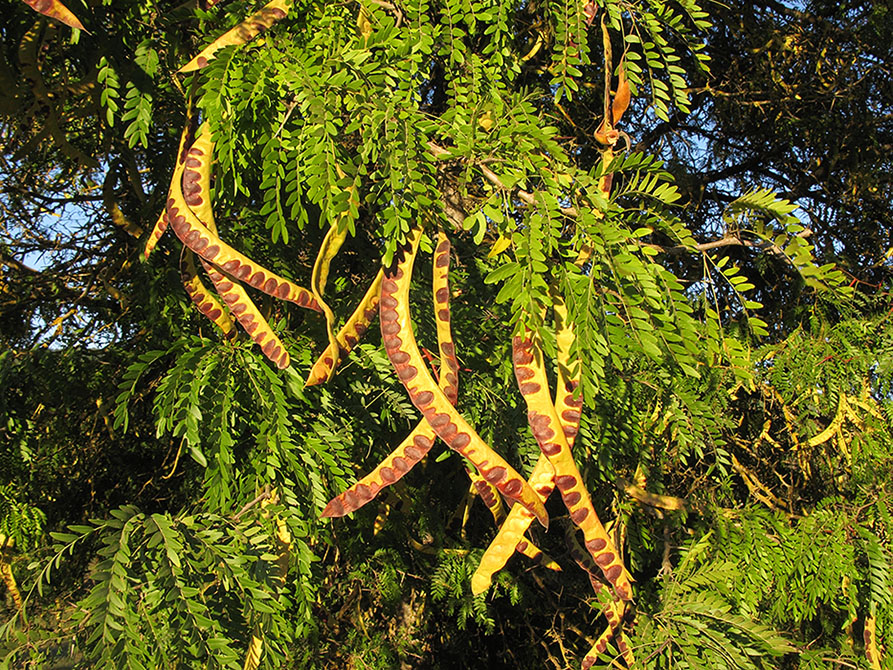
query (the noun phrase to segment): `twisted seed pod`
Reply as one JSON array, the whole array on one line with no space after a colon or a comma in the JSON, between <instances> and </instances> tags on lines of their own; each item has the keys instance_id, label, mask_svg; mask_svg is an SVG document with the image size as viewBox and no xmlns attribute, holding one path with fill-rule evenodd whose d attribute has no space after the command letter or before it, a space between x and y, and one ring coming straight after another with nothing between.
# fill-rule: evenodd
<instances>
[{"instance_id":1,"label":"twisted seed pod","mask_svg":"<svg viewBox=\"0 0 893 670\"><path fill-rule=\"evenodd\" d=\"M436 439L436 433L423 419L407 437L377 467L348 490L331 500L323 511L321 517L339 517L354 511L372 500L381 489L394 483L400 479L429 452ZM440 241L434 255L433 268L433 289L438 341L441 350L453 352L452 356L442 355L438 385L446 396L448 389L453 389L451 404L455 405L457 390L457 367L450 325L448 300L449 292L448 284L449 242L441 232ZM446 292L446 299L442 299L442 291Z\"/></svg>"},{"instance_id":2,"label":"twisted seed pod","mask_svg":"<svg viewBox=\"0 0 893 670\"><path fill-rule=\"evenodd\" d=\"M340 345L334 330L335 318L333 311L323 298L330 265L346 238L347 230L339 230L339 223L337 222L330 227L325 236L313 267L311 278L311 290L325 317L328 342L328 350L332 359L332 364L328 371L329 378L338 364L341 355Z\"/></svg>"},{"instance_id":3,"label":"twisted seed pod","mask_svg":"<svg viewBox=\"0 0 893 670\"><path fill-rule=\"evenodd\" d=\"M180 68L179 73L191 72L205 67L214 59L217 52L225 47L244 44L287 15L289 3L285 0L274 0L266 5L260 10L250 16L244 21L222 35L215 40L184 66Z\"/></svg>"},{"instance_id":4,"label":"twisted seed pod","mask_svg":"<svg viewBox=\"0 0 893 670\"><path fill-rule=\"evenodd\" d=\"M176 169L185 162L187 150L192 143L197 123L197 119L190 104L187 114L187 122L182 130L179 142L175 170L168 191L168 199L173 190L175 181L180 179ZM168 227L167 209L165 205L149 234L144 251L144 256L147 260Z\"/></svg>"},{"instance_id":5,"label":"twisted seed pod","mask_svg":"<svg viewBox=\"0 0 893 670\"><path fill-rule=\"evenodd\" d=\"M380 297L380 287L383 276L383 270L379 270L373 282L355 310L336 336L341 355L339 360L348 354L367 330L369 325L377 314ZM330 344L313 365L304 386L312 386L328 380L336 365L336 352L334 347Z\"/></svg>"},{"instance_id":6,"label":"twisted seed pod","mask_svg":"<svg viewBox=\"0 0 893 670\"><path fill-rule=\"evenodd\" d=\"M392 266L385 270L385 276L382 282L380 312L382 339L389 358L412 401L438 435L450 447L470 460L486 480L494 484L501 493L533 511L543 525L547 525L548 519L542 502L527 482L503 459L484 442L473 429L451 405L426 368L413 335L409 312L408 294L413 264L422 230L418 228L411 232L407 247L400 251Z\"/></svg>"},{"instance_id":7,"label":"twisted seed pod","mask_svg":"<svg viewBox=\"0 0 893 670\"><path fill-rule=\"evenodd\" d=\"M228 339L236 334L235 326L229 315L220 303L203 284L199 278L194 256L190 250L184 249L180 262L181 279L187 293L200 312L213 322L223 333Z\"/></svg>"},{"instance_id":8,"label":"twisted seed pod","mask_svg":"<svg viewBox=\"0 0 893 670\"><path fill-rule=\"evenodd\" d=\"M219 295L243 328L271 361L281 370L289 366L290 359L285 347L239 282L203 258L202 264ZM218 235L210 195L210 175L214 144L208 131L200 134L188 151L183 166L182 187L183 197L192 212L211 234Z\"/></svg>"},{"instance_id":9,"label":"twisted seed pod","mask_svg":"<svg viewBox=\"0 0 893 670\"><path fill-rule=\"evenodd\" d=\"M558 379L555 400L556 410L560 418L563 432L570 447L578 433L582 401L573 397L573 392L579 384L580 367L573 375L570 366L570 352L574 339L574 334L567 316L567 310L562 295L554 289L552 295L557 347ZM500 528L496 536L486 550L472 578L472 592L477 595L487 590L492 582L493 575L502 569L513 553L528 542L523 538L533 518L524 508L516 506L511 509L506 521ZM554 469L545 456L541 454L529 480L544 502L554 489Z\"/></svg>"},{"instance_id":10,"label":"twisted seed pod","mask_svg":"<svg viewBox=\"0 0 893 670\"><path fill-rule=\"evenodd\" d=\"M228 274L235 278L246 282L255 288L274 297L292 302L306 308L319 311L319 307L309 291L263 268L220 240L218 236L210 231L198 220L184 200L180 181L185 165L180 165L175 174L175 180L167 204L168 219L171 227L184 244L202 258L212 263Z\"/></svg>"},{"instance_id":11,"label":"twisted seed pod","mask_svg":"<svg viewBox=\"0 0 893 670\"><path fill-rule=\"evenodd\" d=\"M471 469L466 467L472 486L472 492L477 494L488 508L497 525L502 524L507 517L500 497L496 488ZM560 565L551 557L532 542L526 539L521 539L512 550L518 552L534 562L550 570L561 571ZM533 516L527 513L528 517L532 520Z\"/></svg>"},{"instance_id":12,"label":"twisted seed pod","mask_svg":"<svg viewBox=\"0 0 893 670\"><path fill-rule=\"evenodd\" d=\"M519 337L513 338L513 359L517 381L528 408L528 421L541 450L555 468L555 482L574 524L583 531L586 547L610 584L621 599L628 600L633 596L629 576L611 540L596 514L576 464L573 459L562 426L549 395L547 378L543 362L543 354L537 336L533 335L523 339Z\"/></svg>"}]
</instances>

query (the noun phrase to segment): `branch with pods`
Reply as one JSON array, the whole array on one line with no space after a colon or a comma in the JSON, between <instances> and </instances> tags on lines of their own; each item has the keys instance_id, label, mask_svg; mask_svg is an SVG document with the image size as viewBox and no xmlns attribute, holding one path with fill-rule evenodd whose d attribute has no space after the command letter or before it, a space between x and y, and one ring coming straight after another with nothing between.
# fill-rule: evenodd
<instances>
[{"instance_id":1,"label":"branch with pods","mask_svg":"<svg viewBox=\"0 0 893 670\"><path fill-rule=\"evenodd\" d=\"M333 222L318 253L309 290L273 272L222 241L215 222L211 197L211 181L215 147L209 131L199 123L190 95L187 116L164 209L149 235L144 254L148 257L169 226L183 245L180 267L185 289L200 312L210 319L225 337L236 337L237 323L278 369L290 366L289 352L253 302L249 289L324 314L329 342L306 378L307 387L326 382L378 316L382 342L393 369L422 418L408 436L371 472L329 502L321 515L335 519L358 510L407 474L440 440L466 459L472 489L482 497L500 528L474 575L471 586L475 595L487 591L493 576L516 551L552 570L561 568L525 535L533 520L549 528L545 502L557 488L572 524L566 531L569 553L589 576L608 625L582 661L588 669L613 638L623 661L630 667L635 662L622 628L627 605L633 598L632 582L619 549L600 521L571 450L579 428L583 402L579 393L579 365L575 371L571 358L575 337L561 292L552 287L552 315L557 347L557 383L554 393L550 390L546 358L540 334L529 331L512 338L512 358L519 391L526 405L529 426L542 452L527 480L485 442L457 408L459 366L451 330L449 274L451 247L447 232L431 222L413 227L389 264L379 270L359 304L339 329L324 296L329 270L348 233L340 221ZM435 240L431 300L438 343L439 365L436 381L413 334L409 297L410 285L423 234ZM603 164L610 164L621 133L616 129L631 99L622 58L619 64L616 91L612 97L613 67L607 25L601 22L606 52L604 113L596 138L602 144ZM245 43L286 15L290 5L282 0L275 0L219 38L181 69L185 74L205 68L223 47ZM604 197L610 196L612 176L606 173L599 184ZM261 647L254 643L248 654L252 667L258 662ZM590 259L585 249L576 262L582 266ZM500 495L511 504L507 513L501 509ZM200 269L210 281L212 289L201 280ZM484 167L484 178L499 180Z\"/></svg>"}]
</instances>

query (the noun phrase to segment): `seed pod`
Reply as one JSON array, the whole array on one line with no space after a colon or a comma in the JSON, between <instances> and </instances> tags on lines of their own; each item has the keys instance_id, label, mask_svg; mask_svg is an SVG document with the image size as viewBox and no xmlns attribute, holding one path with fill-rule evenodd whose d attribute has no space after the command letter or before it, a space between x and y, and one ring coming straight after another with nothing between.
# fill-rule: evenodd
<instances>
[{"instance_id":1,"label":"seed pod","mask_svg":"<svg viewBox=\"0 0 893 670\"><path fill-rule=\"evenodd\" d=\"M242 286L231 276L223 272L213 264L205 264L205 268L216 289L242 327L260 348L264 355L280 369L286 368L290 363L290 357L285 347L259 311Z\"/></svg>"},{"instance_id":2,"label":"seed pod","mask_svg":"<svg viewBox=\"0 0 893 670\"><path fill-rule=\"evenodd\" d=\"M348 354L367 330L369 325L378 313L378 307L380 296L380 287L383 276L383 270L379 270L372 284L353 313L336 335L341 355L339 360ZM304 386L312 386L328 380L336 365L336 352L330 344L313 365Z\"/></svg>"},{"instance_id":3,"label":"seed pod","mask_svg":"<svg viewBox=\"0 0 893 670\"><path fill-rule=\"evenodd\" d=\"M454 408L430 375L418 349L412 330L409 312L408 296L411 274L421 232L418 228L411 232L407 246L398 253L392 266L385 271L381 292L380 315L382 339L389 358L411 399L440 438L474 464L483 477L495 485L501 493L533 511L544 526L549 522L542 502L527 482L503 459L484 442L474 430Z\"/></svg>"},{"instance_id":4,"label":"seed pod","mask_svg":"<svg viewBox=\"0 0 893 670\"><path fill-rule=\"evenodd\" d=\"M574 335L563 298L557 290L552 290L553 308L556 332L558 369L557 374L558 381L555 399L555 404L565 436L570 446L578 434L582 401L573 397L573 392L579 384L580 367L573 373L570 368L570 350L574 339ZM472 592L476 595L485 592L491 584L493 575L502 569L512 554L526 543L524 536L533 518L526 510L517 506L511 509L506 520L485 552L472 578ZM547 499L554 488L554 469L545 456L541 455L534 467L530 482L543 501Z\"/></svg>"},{"instance_id":5,"label":"seed pod","mask_svg":"<svg viewBox=\"0 0 893 670\"><path fill-rule=\"evenodd\" d=\"M198 275L194 254L189 249L184 249L180 263L181 278L187 293L200 312L213 322L222 332L226 338L230 338L236 335L235 325L226 310L201 281Z\"/></svg>"},{"instance_id":6,"label":"seed pod","mask_svg":"<svg viewBox=\"0 0 893 670\"><path fill-rule=\"evenodd\" d=\"M552 290L554 322L555 326L557 350L557 380L554 404L569 448L571 448L579 431L582 405L582 398L574 398L574 393L579 386L581 369L578 364L575 369L571 369L570 353L575 337L568 315L563 296L556 290Z\"/></svg>"},{"instance_id":7,"label":"seed pod","mask_svg":"<svg viewBox=\"0 0 893 670\"><path fill-rule=\"evenodd\" d=\"M871 670L880 670L882 666L881 663L881 658L877 642L876 627L876 617L870 613L865 619L863 634L863 639L866 659L868 662Z\"/></svg>"},{"instance_id":8,"label":"seed pod","mask_svg":"<svg viewBox=\"0 0 893 670\"><path fill-rule=\"evenodd\" d=\"M285 347L239 282L203 258L203 266L225 304L268 359L281 369L288 367L290 359ZM202 132L188 150L183 166L182 185L183 198L192 212L211 234L217 234L210 194L211 165L214 145L209 132Z\"/></svg>"},{"instance_id":9,"label":"seed pod","mask_svg":"<svg viewBox=\"0 0 893 670\"><path fill-rule=\"evenodd\" d=\"M370 473L349 489L330 501L322 513L323 517L342 516L359 508L374 498L381 489L396 482L426 455L436 440L436 433L423 419L402 443L394 450ZM453 389L451 404L455 404L457 390L456 363L449 318L443 319L436 315L444 309L442 300L438 300L439 291L448 290L449 242L442 232L433 263L433 285L434 309L438 325L437 332L439 345L442 351L452 352L452 356L442 355L438 385L446 393L448 388ZM496 495L496 503L500 502Z\"/></svg>"},{"instance_id":10,"label":"seed pod","mask_svg":"<svg viewBox=\"0 0 893 670\"><path fill-rule=\"evenodd\" d=\"M244 44L286 16L290 3L285 0L272 0L260 10L250 16L244 21L222 35L215 40L177 72L184 73L191 72L205 67L214 59L217 52L225 47Z\"/></svg>"},{"instance_id":11,"label":"seed pod","mask_svg":"<svg viewBox=\"0 0 893 670\"><path fill-rule=\"evenodd\" d=\"M102 194L104 206L111 219L113 224L137 239L141 237L143 232L142 228L138 225L134 223L124 215L116 201L114 195L114 190L116 177L114 169L109 169L103 182Z\"/></svg>"},{"instance_id":12,"label":"seed pod","mask_svg":"<svg viewBox=\"0 0 893 670\"><path fill-rule=\"evenodd\" d=\"M187 150L192 143L197 123L197 118L190 104L187 114L187 121L181 133L174 173L168 192L168 199L174 185L174 181L180 179L177 169L185 162ZM147 260L165 232L168 226L167 209L165 205L149 234L144 251L144 256Z\"/></svg>"},{"instance_id":13,"label":"seed pod","mask_svg":"<svg viewBox=\"0 0 893 670\"><path fill-rule=\"evenodd\" d=\"M458 397L458 372L459 368L451 332L450 309L449 303L450 295L448 276L450 257L450 242L443 231L439 231L433 259L433 280L432 285L435 304L434 308L436 329L437 333L441 359L441 382L446 381L442 386L444 394L451 405L455 405Z\"/></svg>"},{"instance_id":14,"label":"seed pod","mask_svg":"<svg viewBox=\"0 0 893 670\"><path fill-rule=\"evenodd\" d=\"M325 316L328 345L326 351L330 352L332 363L327 372L330 378L341 357L341 351L340 344L334 330L335 324L335 316L329 305L325 301L323 297L330 265L346 238L347 230L339 230L339 223L337 222L331 225L324 238L313 268L311 276L311 291L316 302Z\"/></svg>"},{"instance_id":15,"label":"seed pod","mask_svg":"<svg viewBox=\"0 0 893 670\"><path fill-rule=\"evenodd\" d=\"M628 600L632 597L630 578L611 540L597 516L576 464L573 459L561 424L549 394L547 377L543 364L543 354L537 335L530 335L525 338L513 337L513 359L517 381L528 408L528 421L542 452L549 460L555 471L555 482L574 524L584 532L585 545L607 580L621 599Z\"/></svg>"},{"instance_id":16,"label":"seed pod","mask_svg":"<svg viewBox=\"0 0 893 670\"><path fill-rule=\"evenodd\" d=\"M322 512L321 517L340 517L355 511L376 497L383 488L396 482L427 454L436 439L436 434L423 420L398 447L394 450L371 472L347 490L330 501Z\"/></svg>"},{"instance_id":17,"label":"seed pod","mask_svg":"<svg viewBox=\"0 0 893 670\"><path fill-rule=\"evenodd\" d=\"M615 94L612 104L612 124L616 126L629 106L631 98L631 89L626 74L626 67L625 62L622 58L619 67L617 88Z\"/></svg>"},{"instance_id":18,"label":"seed pod","mask_svg":"<svg viewBox=\"0 0 893 670\"><path fill-rule=\"evenodd\" d=\"M183 171L181 181L181 190L184 200L199 221L213 233L218 234L210 195L211 171L214 150L214 144L208 127L205 123L198 131L198 136L185 153Z\"/></svg>"},{"instance_id":19,"label":"seed pod","mask_svg":"<svg viewBox=\"0 0 893 670\"><path fill-rule=\"evenodd\" d=\"M603 601L601 610L606 620L608 625L584 657L582 664L583 668L589 668L596 662L597 656L605 651L609 642L614 639L622 657L630 668L635 662L633 653L626 642L625 636L622 631L622 619L626 604L615 595L611 593L611 599L606 602ZM577 539L575 530L572 524L564 523L565 537L571 558L589 575L590 581L597 596L604 592L605 586L600 580L601 572L589 553L580 545Z\"/></svg>"},{"instance_id":20,"label":"seed pod","mask_svg":"<svg viewBox=\"0 0 893 670\"><path fill-rule=\"evenodd\" d=\"M472 491L479 496L491 513L497 525L502 524L507 517L501 499L496 488L471 469L465 467L472 485ZM511 550L516 551L534 562L550 570L561 571L560 565L531 541L524 538Z\"/></svg>"},{"instance_id":21,"label":"seed pod","mask_svg":"<svg viewBox=\"0 0 893 670\"><path fill-rule=\"evenodd\" d=\"M74 29L85 30L84 27L74 14L59 0L23 0L27 5L37 12L46 16L58 20Z\"/></svg>"},{"instance_id":22,"label":"seed pod","mask_svg":"<svg viewBox=\"0 0 893 670\"><path fill-rule=\"evenodd\" d=\"M182 164L175 174L175 179L167 204L168 219L171 227L184 244L201 257L210 262L234 278L244 281L253 287L274 297L292 302L306 308L319 311L319 307L309 291L280 276L260 266L223 242L197 219L184 200L180 183L184 167Z\"/></svg>"},{"instance_id":23,"label":"seed pod","mask_svg":"<svg viewBox=\"0 0 893 670\"><path fill-rule=\"evenodd\" d=\"M488 589L492 582L493 575L501 569L516 550L526 542L524 536L534 518L530 512L519 504L510 509L509 514L485 552L471 580L471 590L474 595L479 595ZM548 459L542 456L537 460L528 482L543 502L548 498L554 487L554 470Z\"/></svg>"}]
</instances>

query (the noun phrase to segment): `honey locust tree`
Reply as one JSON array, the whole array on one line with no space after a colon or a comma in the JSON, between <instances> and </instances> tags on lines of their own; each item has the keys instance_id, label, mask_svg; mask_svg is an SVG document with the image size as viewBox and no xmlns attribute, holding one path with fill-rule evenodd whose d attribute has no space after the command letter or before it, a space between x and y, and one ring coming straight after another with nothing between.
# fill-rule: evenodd
<instances>
[{"instance_id":1,"label":"honey locust tree","mask_svg":"<svg viewBox=\"0 0 893 670\"><path fill-rule=\"evenodd\" d=\"M883 141L885 99L870 30L882 30L881 8L858 30L853 10L768 4L709 14L693 2L294 2L13 3L2 19L3 136L2 367L4 430L0 571L11 597L4 642L9 665L96 667L500 667L504 666L801 667L882 663L891 618L889 477L891 344L881 197L859 219L841 187L850 173L867 194L883 152L856 152L844 141L837 162L798 181L797 151L826 166L832 137L792 99L850 96L836 111L858 133L857 105L871 97L872 149ZM808 45L815 41L838 63L833 80ZM763 122L771 103L783 122Z\"/></svg>"}]
</instances>

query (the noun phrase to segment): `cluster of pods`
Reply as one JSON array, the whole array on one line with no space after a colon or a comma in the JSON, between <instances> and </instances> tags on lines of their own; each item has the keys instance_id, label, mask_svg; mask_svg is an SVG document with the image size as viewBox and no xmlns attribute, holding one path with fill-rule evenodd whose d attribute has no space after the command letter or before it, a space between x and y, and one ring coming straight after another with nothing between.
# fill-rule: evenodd
<instances>
[{"instance_id":1,"label":"cluster of pods","mask_svg":"<svg viewBox=\"0 0 893 670\"><path fill-rule=\"evenodd\" d=\"M525 536L534 519L548 528L545 502L557 487L571 522L566 529L568 553L589 576L608 625L583 658L583 669L591 667L613 638L620 656L629 667L635 661L621 627L632 594L631 579L615 546L598 517L570 449L579 431L582 401L576 392L579 382L569 359L575 336L560 292L552 291L552 310L557 346L557 392L550 393L542 344L537 333L513 338L512 355L519 390L527 406L529 426L542 452L528 480L523 477L485 442L457 410L459 366L451 333L449 274L451 246L444 230L428 231L435 239L432 294L440 360L435 379L414 338L410 314L409 289L424 227L411 230L389 266L381 268L355 310L340 329L335 331L335 316L323 298L329 266L345 238L345 227L334 221L320 248L308 290L269 270L224 243L218 236L210 196L214 144L208 131L198 127L191 103L186 127L181 136L175 168L164 209L149 236L145 251L147 258L169 226L184 245L180 267L185 288L198 309L228 337L235 336L237 322L278 368L291 364L287 350L253 302L245 286L325 315L329 344L309 371L307 386L325 382L378 316L383 346L395 372L422 417L410 434L371 472L327 504L323 517L340 517L357 510L400 479L431 450L438 438L466 459L472 486L485 502L500 526L471 581L474 594L486 592L494 575L516 551L552 569L560 568ZM275 0L245 22L219 38L181 70L187 72L205 67L223 45L243 43L286 14L287 6L282 0ZM199 275L199 264L213 285L214 293L206 287ZM605 117L609 125L618 121L617 104ZM512 504L507 514L502 509L500 495ZM610 174L601 184L606 195L610 190ZM609 145L602 158L609 163L613 153Z\"/></svg>"}]
</instances>

